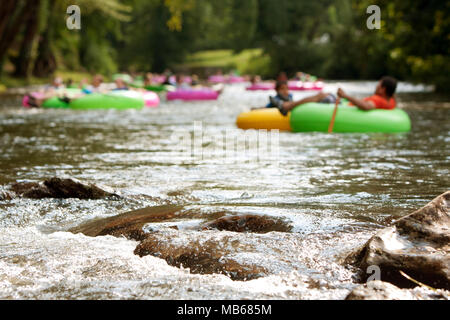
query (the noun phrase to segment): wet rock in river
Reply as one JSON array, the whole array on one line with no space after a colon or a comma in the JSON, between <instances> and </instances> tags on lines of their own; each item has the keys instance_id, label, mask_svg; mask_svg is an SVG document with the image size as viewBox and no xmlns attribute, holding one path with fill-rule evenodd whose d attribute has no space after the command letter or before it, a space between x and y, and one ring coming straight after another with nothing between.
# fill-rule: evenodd
<instances>
[{"instance_id":1,"label":"wet rock in river","mask_svg":"<svg viewBox=\"0 0 450 320\"><path fill-rule=\"evenodd\" d=\"M151 234L142 242L136 248L134 253L140 257L150 255L164 259L169 265L177 267L189 268L191 273L204 274L223 274L228 276L233 280L238 280L242 281L255 279L267 274L267 270L260 266L236 261L233 257L234 250L230 249L237 245L231 237L221 239L221 241L214 239L210 239L200 243L194 240L184 243L176 243L168 241L162 241L162 238L155 234Z\"/></svg>"},{"instance_id":2,"label":"wet rock in river","mask_svg":"<svg viewBox=\"0 0 450 320\"><path fill-rule=\"evenodd\" d=\"M190 211L181 211L182 207L171 205L164 206L150 207L124 213L117 216L95 220L69 230L74 233L82 233L88 236L97 236L110 235L119 237L123 236L129 239L140 241L134 252L137 255L141 256L151 255L163 259L171 266L189 268L191 273L206 274L224 274L235 280L251 280L268 274L267 270L263 267L245 260L239 261L237 253L245 252L249 248L241 243L232 236L225 234L221 235L219 239L215 238L209 238L212 234L191 230L201 239L189 238L180 241L180 233L169 226L162 232L145 232L143 226L147 225L146 230L151 230L147 224L158 223L190 215ZM218 219L208 224L202 229L215 228L222 230L267 232L276 230L280 231L290 229L283 223L271 218L256 216L238 216Z\"/></svg>"},{"instance_id":3,"label":"wet rock in river","mask_svg":"<svg viewBox=\"0 0 450 320\"><path fill-rule=\"evenodd\" d=\"M30 197L27 195L31 194L33 197L33 193L44 193L45 186L41 186L39 183L35 182L27 182L23 183L20 182L12 184L10 188L11 192L10 194L14 197ZM49 195L50 195L49 191L48 191L44 194Z\"/></svg>"},{"instance_id":4,"label":"wet rock in river","mask_svg":"<svg viewBox=\"0 0 450 320\"><path fill-rule=\"evenodd\" d=\"M114 198L118 198L118 195L104 190L94 185L81 182L74 179L63 179L54 177L54 178L47 179L40 183L32 182L20 183L16 183L11 186L10 189L16 196L20 197L36 199L49 198L67 198L90 199L99 199L111 197Z\"/></svg>"},{"instance_id":5,"label":"wet rock in river","mask_svg":"<svg viewBox=\"0 0 450 320\"><path fill-rule=\"evenodd\" d=\"M436 198L424 207L396 221L392 226L379 231L358 251L347 257L347 262L360 268L362 272L361 277L364 282L370 275L365 272L369 266L379 266L381 280L390 282L402 288L415 287L417 281L434 288L439 288L450 290L450 190ZM407 279L400 271L416 281L414 282Z\"/></svg>"},{"instance_id":6,"label":"wet rock in river","mask_svg":"<svg viewBox=\"0 0 450 320\"><path fill-rule=\"evenodd\" d=\"M15 196L11 193L6 191L0 191L0 201L8 200L12 200Z\"/></svg>"},{"instance_id":7,"label":"wet rock in river","mask_svg":"<svg viewBox=\"0 0 450 320\"><path fill-rule=\"evenodd\" d=\"M273 231L288 232L293 228L287 224L287 223L279 219L274 218L265 216L253 215L245 215L241 216L228 216L219 218L213 221L207 223L202 226L204 230L214 229L238 232L246 232L265 233Z\"/></svg>"},{"instance_id":8,"label":"wet rock in river","mask_svg":"<svg viewBox=\"0 0 450 320\"><path fill-rule=\"evenodd\" d=\"M144 240L148 234L143 231L143 226L148 223L159 222L172 219L177 216L178 212L183 207L171 205L166 205L162 206L159 206L144 208L123 213L116 216L103 219L97 219L72 229L68 231L75 233L82 233L91 237L109 235L118 237L123 236L129 239L140 241Z\"/></svg>"},{"instance_id":9,"label":"wet rock in river","mask_svg":"<svg viewBox=\"0 0 450 320\"><path fill-rule=\"evenodd\" d=\"M133 253L140 256L152 255L165 260L170 266L189 268L191 273L206 274L224 274L235 280L251 280L268 274L267 270L263 267L245 259L239 260L239 254L245 253L249 248L229 234L223 234L218 238L209 238L214 234L192 230L192 237L181 234L176 230L170 227L157 232L145 232L143 227L148 224L167 221L189 215L190 211L181 211L183 207L171 205L150 207L121 214L117 216L95 220L69 230L74 233L82 233L91 237L109 235L118 237L122 236L140 242Z\"/></svg>"},{"instance_id":10,"label":"wet rock in river","mask_svg":"<svg viewBox=\"0 0 450 320\"><path fill-rule=\"evenodd\" d=\"M375 280L359 286L352 290L345 299L348 300L409 300L448 299L447 293L442 290L436 291L429 290L421 288L412 290L410 289L401 289L389 283L377 280Z\"/></svg>"}]
</instances>

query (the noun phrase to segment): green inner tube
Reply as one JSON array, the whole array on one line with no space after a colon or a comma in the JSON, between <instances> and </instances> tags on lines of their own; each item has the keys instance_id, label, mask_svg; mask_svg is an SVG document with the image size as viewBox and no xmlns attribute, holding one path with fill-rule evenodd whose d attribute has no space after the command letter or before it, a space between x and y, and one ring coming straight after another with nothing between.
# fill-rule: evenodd
<instances>
[{"instance_id":1,"label":"green inner tube","mask_svg":"<svg viewBox=\"0 0 450 320\"><path fill-rule=\"evenodd\" d=\"M386 133L392 133L409 132L411 129L411 122L407 113L400 109L387 110L377 109L368 111L364 111L352 106L341 104L338 108L333 129L333 132L344 133L356 132L361 133L377 132ZM308 103L297 107L291 113L290 123L293 132L328 132L328 128L331 120L335 105L334 104Z\"/></svg>"},{"instance_id":2,"label":"green inner tube","mask_svg":"<svg viewBox=\"0 0 450 320\"><path fill-rule=\"evenodd\" d=\"M71 98L76 96L80 94L81 90L78 88L67 88L58 90L57 89L58 97L53 97L43 102L42 107L45 108L70 108L69 104L68 103L61 100L60 97L67 97Z\"/></svg>"},{"instance_id":3,"label":"green inner tube","mask_svg":"<svg viewBox=\"0 0 450 320\"><path fill-rule=\"evenodd\" d=\"M61 100L57 97L52 97L54 98L47 99L47 100L43 102L42 107L45 108L52 108L56 109L63 108L69 108L69 104Z\"/></svg>"},{"instance_id":4,"label":"green inner tube","mask_svg":"<svg viewBox=\"0 0 450 320\"><path fill-rule=\"evenodd\" d=\"M59 97L67 96L72 99L82 92L78 89L66 89L60 92L59 96L51 98L45 101L42 106L44 108L59 108L83 110L92 109L117 109L121 110L128 109L140 109L144 107L145 103L142 93L131 91L113 91L106 94L94 93L85 95L81 97L71 100L69 103L62 101Z\"/></svg>"},{"instance_id":5,"label":"green inner tube","mask_svg":"<svg viewBox=\"0 0 450 320\"><path fill-rule=\"evenodd\" d=\"M78 110L97 109L117 109L121 110L130 109L139 109L143 108L145 103L142 95L132 95L128 92L122 92L118 91L116 94L116 92L105 94L95 93L86 95L86 96L76 99L70 102L70 108Z\"/></svg>"}]
</instances>

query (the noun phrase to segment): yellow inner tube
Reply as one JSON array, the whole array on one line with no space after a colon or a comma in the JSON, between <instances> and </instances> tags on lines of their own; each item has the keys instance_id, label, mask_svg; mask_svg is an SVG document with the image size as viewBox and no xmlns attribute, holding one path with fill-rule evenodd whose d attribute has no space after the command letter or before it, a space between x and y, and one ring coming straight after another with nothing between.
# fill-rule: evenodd
<instances>
[{"instance_id":1,"label":"yellow inner tube","mask_svg":"<svg viewBox=\"0 0 450 320\"><path fill-rule=\"evenodd\" d=\"M273 130L277 129L281 131L291 131L290 118L290 113L286 116L282 115L277 108L263 108L241 113L237 118L236 123L238 128L243 129L260 129Z\"/></svg>"}]
</instances>

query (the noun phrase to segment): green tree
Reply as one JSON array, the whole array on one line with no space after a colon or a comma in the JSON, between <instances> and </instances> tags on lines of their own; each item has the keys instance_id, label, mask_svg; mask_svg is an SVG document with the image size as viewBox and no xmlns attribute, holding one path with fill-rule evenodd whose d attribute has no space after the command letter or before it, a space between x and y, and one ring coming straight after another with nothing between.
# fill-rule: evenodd
<instances>
[{"instance_id":1,"label":"green tree","mask_svg":"<svg viewBox=\"0 0 450 320\"><path fill-rule=\"evenodd\" d=\"M401 76L407 79L435 84L438 90L446 91L450 83L450 19L448 15L450 11L450 2L435 0L420 0L412 2L397 0L391 1L381 0L377 2L383 10L384 25L381 31L385 38L391 42L392 47L389 53L391 61L391 67L393 71L398 70Z\"/></svg>"},{"instance_id":2,"label":"green tree","mask_svg":"<svg viewBox=\"0 0 450 320\"><path fill-rule=\"evenodd\" d=\"M55 71L59 63L65 60L67 52L74 54L82 55L81 59L88 69L99 68L100 70L111 71L114 57L108 42L103 38L121 21L125 21L131 8L127 7L118 0L81 0L74 2L81 7L83 19L91 30L81 34L83 38L80 42L76 31L68 32L65 24L66 8L75 1L67 0L3 0L0 4L0 70L3 71L3 64L8 57L12 56L12 62L16 65L15 76L27 77L32 69L35 76L46 77ZM90 50L79 51L80 47L76 48L73 44L69 51L65 50L70 42L80 45L89 41L99 47L86 54ZM19 52L15 55L12 49L19 41ZM100 29L98 24L88 22L95 20L105 23ZM33 57L33 48L37 42L37 51ZM63 43L63 53L60 52L60 47Z\"/></svg>"},{"instance_id":3,"label":"green tree","mask_svg":"<svg viewBox=\"0 0 450 320\"><path fill-rule=\"evenodd\" d=\"M120 43L119 61L121 69L150 70L158 72L162 72L173 64L182 61L187 53L194 45L193 41L197 35L196 32L196 27L194 23L188 23L189 20L188 13L196 12L193 7L188 11L181 12L182 25L181 29L171 29L167 23L171 20L172 14L171 10L167 7L164 0L135 0L132 2L134 10L131 15L131 21L123 26L123 33L128 36Z\"/></svg>"},{"instance_id":4,"label":"green tree","mask_svg":"<svg viewBox=\"0 0 450 320\"><path fill-rule=\"evenodd\" d=\"M272 76L280 71L284 71L291 74L300 70L312 73L321 73L323 68L322 65L326 57L324 47L320 40L324 34L323 27L327 21L327 7L331 1L324 0L310 1L298 1L282 0L278 1L264 0L259 0L259 12L257 41L271 57L272 65Z\"/></svg>"}]
</instances>

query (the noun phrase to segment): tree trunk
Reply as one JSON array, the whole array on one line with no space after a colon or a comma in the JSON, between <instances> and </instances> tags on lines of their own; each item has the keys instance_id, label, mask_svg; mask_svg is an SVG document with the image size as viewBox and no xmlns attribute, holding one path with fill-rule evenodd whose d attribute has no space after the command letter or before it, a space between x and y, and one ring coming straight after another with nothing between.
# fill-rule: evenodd
<instances>
[{"instance_id":1,"label":"tree trunk","mask_svg":"<svg viewBox=\"0 0 450 320\"><path fill-rule=\"evenodd\" d=\"M38 49L38 55L34 65L33 75L37 77L47 77L54 73L57 67L56 63L56 59L52 51L50 44L50 34L48 28L41 36Z\"/></svg>"},{"instance_id":2,"label":"tree trunk","mask_svg":"<svg viewBox=\"0 0 450 320\"><path fill-rule=\"evenodd\" d=\"M18 0L2 0L0 3L0 39L4 39L4 32L8 23L8 17L12 17L15 10L16 10Z\"/></svg>"},{"instance_id":3,"label":"tree trunk","mask_svg":"<svg viewBox=\"0 0 450 320\"><path fill-rule=\"evenodd\" d=\"M11 4L10 0L1 5L3 9L3 7L9 10L9 16L2 12L3 18L0 24L1 31L0 36L0 62L4 62L9 49L13 45L14 41L21 30L24 24L27 19L32 15L36 13L28 9L30 2L35 2L38 0L31 0L27 3L26 1L15 1ZM3 69L1 67L0 71Z\"/></svg>"},{"instance_id":4,"label":"tree trunk","mask_svg":"<svg viewBox=\"0 0 450 320\"><path fill-rule=\"evenodd\" d=\"M56 59L52 49L51 42L54 37L54 31L52 28L52 26L56 25L55 20L59 18L57 13L58 8L57 4L55 0L48 0L48 8L49 12L47 18L47 27L43 33L41 33L39 41L37 57L34 63L34 66L32 74L37 77L47 77L53 74L57 67Z\"/></svg>"},{"instance_id":5,"label":"tree trunk","mask_svg":"<svg viewBox=\"0 0 450 320\"><path fill-rule=\"evenodd\" d=\"M40 14L39 16L38 11L40 6L41 0L37 0L31 4L29 10L35 12L35 14L31 15L26 23L26 27L20 48L20 53L18 57L14 61L16 68L14 75L18 77L28 77L31 60L31 56L33 45L35 41L38 30L39 20Z\"/></svg>"},{"instance_id":6,"label":"tree trunk","mask_svg":"<svg viewBox=\"0 0 450 320\"><path fill-rule=\"evenodd\" d=\"M17 35L20 31L24 23L33 12L29 10L27 5L23 5L21 9L17 4L11 13L11 16L7 17L3 19L5 24L0 41L0 58L4 56L13 43ZM21 10L13 18L12 15L15 10ZM37 0L30 0L34 2Z\"/></svg>"}]
</instances>

